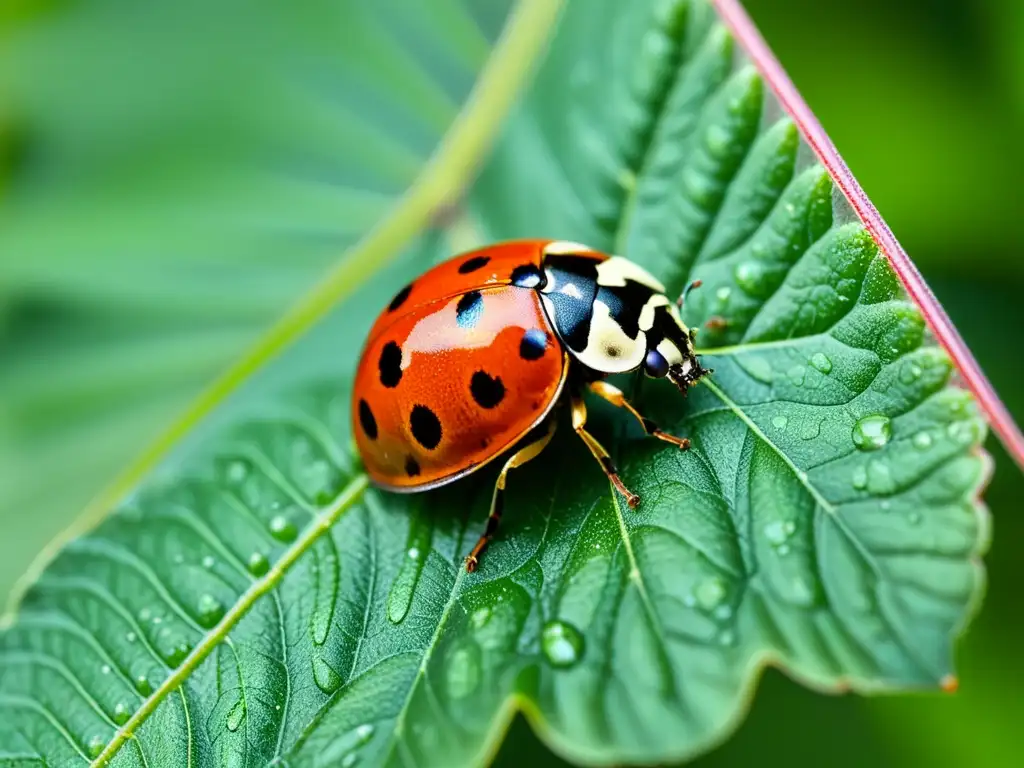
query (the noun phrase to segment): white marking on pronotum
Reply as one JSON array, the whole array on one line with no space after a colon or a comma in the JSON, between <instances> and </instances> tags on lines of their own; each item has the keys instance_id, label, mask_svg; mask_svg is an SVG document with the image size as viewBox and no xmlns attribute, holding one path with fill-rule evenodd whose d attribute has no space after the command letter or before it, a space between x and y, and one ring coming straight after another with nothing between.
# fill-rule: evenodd
<instances>
[{"instance_id":1,"label":"white marking on pronotum","mask_svg":"<svg viewBox=\"0 0 1024 768\"><path fill-rule=\"evenodd\" d=\"M597 299L593 305L591 325L586 348L578 355L578 359L585 365L596 370L613 373L634 370L642 363L646 353L646 335L641 331L635 340L630 338L612 317L608 306Z\"/></svg>"},{"instance_id":2,"label":"white marking on pronotum","mask_svg":"<svg viewBox=\"0 0 1024 768\"><path fill-rule=\"evenodd\" d=\"M628 279L645 286L657 293L664 294L666 289L656 278L640 266L629 260L618 256L613 256L606 260L598 263L597 268L598 276L597 281L599 285L611 287L624 287Z\"/></svg>"},{"instance_id":3,"label":"white marking on pronotum","mask_svg":"<svg viewBox=\"0 0 1024 768\"><path fill-rule=\"evenodd\" d=\"M585 245L571 241L563 241L553 241L544 246L544 251L545 255L570 255L577 254L581 252L591 252L593 249Z\"/></svg>"},{"instance_id":4,"label":"white marking on pronotum","mask_svg":"<svg viewBox=\"0 0 1024 768\"><path fill-rule=\"evenodd\" d=\"M655 310L661 306L666 306L670 304L667 298L664 294L653 294L645 304L640 313L638 319L638 325L641 331L649 331L653 326L655 318Z\"/></svg>"}]
</instances>

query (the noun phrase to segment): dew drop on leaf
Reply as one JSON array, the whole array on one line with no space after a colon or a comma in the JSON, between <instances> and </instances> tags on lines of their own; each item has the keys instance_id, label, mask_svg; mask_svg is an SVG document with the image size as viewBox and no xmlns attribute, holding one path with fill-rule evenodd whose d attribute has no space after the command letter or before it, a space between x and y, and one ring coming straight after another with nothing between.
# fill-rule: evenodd
<instances>
[{"instance_id":1,"label":"dew drop on leaf","mask_svg":"<svg viewBox=\"0 0 1024 768\"><path fill-rule=\"evenodd\" d=\"M788 418L783 415L778 415L772 418L772 425L777 429L781 431L786 429L788 422Z\"/></svg>"},{"instance_id":2,"label":"dew drop on leaf","mask_svg":"<svg viewBox=\"0 0 1024 768\"><path fill-rule=\"evenodd\" d=\"M87 743L87 749L90 757L95 758L101 754L106 744L105 740L99 736L92 736Z\"/></svg>"},{"instance_id":3,"label":"dew drop on leaf","mask_svg":"<svg viewBox=\"0 0 1024 768\"><path fill-rule=\"evenodd\" d=\"M476 610L471 614L470 621L474 629L481 629L489 622L492 612L490 608L485 606Z\"/></svg>"},{"instance_id":4,"label":"dew drop on leaf","mask_svg":"<svg viewBox=\"0 0 1024 768\"><path fill-rule=\"evenodd\" d=\"M210 594L203 594L198 601L197 610L197 620L200 625L208 629L216 625L224 615L225 611L225 607L220 601Z\"/></svg>"},{"instance_id":5,"label":"dew drop on leaf","mask_svg":"<svg viewBox=\"0 0 1024 768\"><path fill-rule=\"evenodd\" d=\"M152 693L153 689L152 685L147 676L139 674L135 679L134 684L136 689L141 695L146 696L150 695Z\"/></svg>"},{"instance_id":6,"label":"dew drop on leaf","mask_svg":"<svg viewBox=\"0 0 1024 768\"><path fill-rule=\"evenodd\" d=\"M927 432L921 431L914 436L912 441L915 448L919 450L927 450L932 444L932 436Z\"/></svg>"},{"instance_id":7,"label":"dew drop on leaf","mask_svg":"<svg viewBox=\"0 0 1024 768\"><path fill-rule=\"evenodd\" d=\"M739 264L734 271L734 277L738 286L747 293L753 296L757 296L761 293L765 270L761 262L753 261L747 261Z\"/></svg>"},{"instance_id":8,"label":"dew drop on leaf","mask_svg":"<svg viewBox=\"0 0 1024 768\"><path fill-rule=\"evenodd\" d=\"M710 611L718 607L726 595L726 590L725 585L720 578L712 577L701 582L696 588L695 593L695 597L701 608L707 611Z\"/></svg>"},{"instance_id":9,"label":"dew drop on leaf","mask_svg":"<svg viewBox=\"0 0 1024 768\"><path fill-rule=\"evenodd\" d=\"M312 662L312 669L315 683L320 690L327 694L333 693L342 684L342 678L338 673L323 657L320 653L316 653L313 657Z\"/></svg>"},{"instance_id":10,"label":"dew drop on leaf","mask_svg":"<svg viewBox=\"0 0 1024 768\"><path fill-rule=\"evenodd\" d=\"M446 666L446 684L449 695L454 699L463 699L474 693L479 685L481 674L479 658L479 651L475 645L465 645L455 649L449 656Z\"/></svg>"},{"instance_id":11,"label":"dew drop on leaf","mask_svg":"<svg viewBox=\"0 0 1024 768\"><path fill-rule=\"evenodd\" d=\"M730 647L735 644L736 640L735 634L732 630L726 629L721 632L718 638L719 644L726 647Z\"/></svg>"},{"instance_id":12,"label":"dew drop on leaf","mask_svg":"<svg viewBox=\"0 0 1024 768\"><path fill-rule=\"evenodd\" d=\"M913 525L917 525L921 522L922 518L920 513L915 512L911 512L908 517L909 522Z\"/></svg>"},{"instance_id":13,"label":"dew drop on leaf","mask_svg":"<svg viewBox=\"0 0 1024 768\"><path fill-rule=\"evenodd\" d=\"M407 537L405 553L397 574L389 592L387 604L387 617L393 623L400 623L406 616L412 603L413 597L431 545L432 526L417 517L411 521Z\"/></svg>"},{"instance_id":14,"label":"dew drop on leaf","mask_svg":"<svg viewBox=\"0 0 1024 768\"><path fill-rule=\"evenodd\" d=\"M287 543L294 541L297 536L297 530L295 524L284 515L275 515L270 522L269 529L272 536L280 541Z\"/></svg>"},{"instance_id":15,"label":"dew drop on leaf","mask_svg":"<svg viewBox=\"0 0 1024 768\"><path fill-rule=\"evenodd\" d=\"M212 556L208 555L204 556L201 562L204 568L208 569L208 570L213 568L215 564L215 560Z\"/></svg>"},{"instance_id":16,"label":"dew drop on leaf","mask_svg":"<svg viewBox=\"0 0 1024 768\"><path fill-rule=\"evenodd\" d=\"M137 641L137 636L134 631L130 631L126 634L125 638L128 643L133 643Z\"/></svg>"},{"instance_id":17,"label":"dew drop on leaf","mask_svg":"<svg viewBox=\"0 0 1024 768\"><path fill-rule=\"evenodd\" d=\"M269 569L269 563L267 558L262 552L253 552L249 557L247 563L247 570L253 575L257 577L265 575Z\"/></svg>"},{"instance_id":18,"label":"dew drop on leaf","mask_svg":"<svg viewBox=\"0 0 1024 768\"><path fill-rule=\"evenodd\" d=\"M794 386L801 386L804 384L806 373L806 368L801 365L797 365L790 368L787 375Z\"/></svg>"},{"instance_id":19,"label":"dew drop on leaf","mask_svg":"<svg viewBox=\"0 0 1024 768\"><path fill-rule=\"evenodd\" d=\"M854 426L852 434L853 441L857 448L864 451L873 451L884 447L889 441L891 437L891 420L885 415L871 415L859 419Z\"/></svg>"},{"instance_id":20,"label":"dew drop on leaf","mask_svg":"<svg viewBox=\"0 0 1024 768\"><path fill-rule=\"evenodd\" d=\"M236 732L244 720L246 715L246 709L244 700L239 699L234 705L228 713L226 720L226 726L229 732Z\"/></svg>"},{"instance_id":21,"label":"dew drop on leaf","mask_svg":"<svg viewBox=\"0 0 1024 768\"><path fill-rule=\"evenodd\" d=\"M829 357L822 353L818 352L813 355L810 359L810 365L823 374L828 374L832 369L832 363Z\"/></svg>"},{"instance_id":22,"label":"dew drop on leaf","mask_svg":"<svg viewBox=\"0 0 1024 768\"><path fill-rule=\"evenodd\" d=\"M923 371L918 363L908 362L901 367L899 375L900 382L906 385L912 384L919 379Z\"/></svg>"},{"instance_id":23,"label":"dew drop on leaf","mask_svg":"<svg viewBox=\"0 0 1024 768\"><path fill-rule=\"evenodd\" d=\"M169 667L175 668L180 665L192 650L188 644L182 642L169 651L164 658Z\"/></svg>"},{"instance_id":24,"label":"dew drop on leaf","mask_svg":"<svg viewBox=\"0 0 1024 768\"><path fill-rule=\"evenodd\" d=\"M248 477L250 470L250 466L247 461L240 459L236 459L229 462L224 473L225 480L231 485L237 485L241 483Z\"/></svg>"},{"instance_id":25,"label":"dew drop on leaf","mask_svg":"<svg viewBox=\"0 0 1024 768\"><path fill-rule=\"evenodd\" d=\"M720 287L716 292L716 297L721 304L725 304L728 300L731 294L731 288L727 287Z\"/></svg>"},{"instance_id":26,"label":"dew drop on leaf","mask_svg":"<svg viewBox=\"0 0 1024 768\"><path fill-rule=\"evenodd\" d=\"M770 543L777 545L781 545L786 543L790 537L795 531L795 525L794 521L776 520L765 525L763 532Z\"/></svg>"},{"instance_id":27,"label":"dew drop on leaf","mask_svg":"<svg viewBox=\"0 0 1024 768\"><path fill-rule=\"evenodd\" d=\"M576 628L565 622L558 620L552 620L545 625L542 632L542 650L549 663L554 667L565 668L575 665L583 655L584 647L584 638Z\"/></svg>"},{"instance_id":28,"label":"dew drop on leaf","mask_svg":"<svg viewBox=\"0 0 1024 768\"><path fill-rule=\"evenodd\" d=\"M763 384L771 384L774 378L774 373L773 368L769 360L765 356L755 354L744 356L740 359L740 365L749 376Z\"/></svg>"},{"instance_id":29,"label":"dew drop on leaf","mask_svg":"<svg viewBox=\"0 0 1024 768\"><path fill-rule=\"evenodd\" d=\"M873 461L869 463L867 470L867 489L872 493L880 495L893 493L896 489L896 485L888 465L878 461Z\"/></svg>"},{"instance_id":30,"label":"dew drop on leaf","mask_svg":"<svg viewBox=\"0 0 1024 768\"><path fill-rule=\"evenodd\" d=\"M113 711L112 718L115 723L119 725L122 725L130 719L131 712L128 706L122 702L118 702L115 706Z\"/></svg>"},{"instance_id":31,"label":"dew drop on leaf","mask_svg":"<svg viewBox=\"0 0 1024 768\"><path fill-rule=\"evenodd\" d=\"M859 466L854 470L852 481L853 487L858 490L864 490L867 486L868 479L866 470L863 466Z\"/></svg>"},{"instance_id":32,"label":"dew drop on leaf","mask_svg":"<svg viewBox=\"0 0 1024 768\"><path fill-rule=\"evenodd\" d=\"M101 666L101 673L104 675L109 675L111 671L111 669L110 665L106 664L105 664Z\"/></svg>"}]
</instances>

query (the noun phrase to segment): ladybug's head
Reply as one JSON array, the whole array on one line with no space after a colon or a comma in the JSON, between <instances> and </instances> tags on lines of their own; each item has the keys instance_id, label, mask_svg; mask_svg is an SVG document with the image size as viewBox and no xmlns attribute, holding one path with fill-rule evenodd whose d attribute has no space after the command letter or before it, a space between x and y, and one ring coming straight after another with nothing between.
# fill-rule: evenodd
<instances>
[{"instance_id":1,"label":"ladybug's head","mask_svg":"<svg viewBox=\"0 0 1024 768\"><path fill-rule=\"evenodd\" d=\"M709 372L702 367L694 350L692 333L682 320L676 305L667 300L656 308L651 329L647 334L647 350L643 365L644 372L651 378L668 378L685 394L692 385Z\"/></svg>"}]
</instances>

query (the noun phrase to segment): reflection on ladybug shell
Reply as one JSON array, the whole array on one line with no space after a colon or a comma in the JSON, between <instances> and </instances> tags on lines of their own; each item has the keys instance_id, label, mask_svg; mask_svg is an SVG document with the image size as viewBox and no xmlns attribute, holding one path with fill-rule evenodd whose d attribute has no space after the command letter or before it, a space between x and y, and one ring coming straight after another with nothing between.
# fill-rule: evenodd
<instances>
[{"instance_id":1,"label":"reflection on ladybug shell","mask_svg":"<svg viewBox=\"0 0 1024 768\"><path fill-rule=\"evenodd\" d=\"M521 245L514 249L487 249L495 255L484 261L480 254L466 254L434 268L398 294L372 330L357 371L352 408L356 443L368 474L375 483L392 490L417 491L450 482L474 470L503 453L544 419L556 402L567 376L568 360L546 316L531 276L539 276L540 248L535 261ZM526 285L514 285L512 273L523 266L515 276ZM474 270L459 269L468 263Z\"/></svg>"}]
</instances>

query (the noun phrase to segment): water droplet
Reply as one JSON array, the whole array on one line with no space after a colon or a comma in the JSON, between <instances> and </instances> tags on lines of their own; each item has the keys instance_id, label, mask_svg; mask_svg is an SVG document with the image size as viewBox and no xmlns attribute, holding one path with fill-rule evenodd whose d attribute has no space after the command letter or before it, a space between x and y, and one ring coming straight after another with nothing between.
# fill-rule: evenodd
<instances>
[{"instance_id":1,"label":"water droplet","mask_svg":"<svg viewBox=\"0 0 1024 768\"><path fill-rule=\"evenodd\" d=\"M225 611L225 607L220 601L210 594L203 594L198 601L197 612L197 620L200 625L207 629L214 626L223 618Z\"/></svg>"},{"instance_id":2,"label":"water droplet","mask_svg":"<svg viewBox=\"0 0 1024 768\"><path fill-rule=\"evenodd\" d=\"M822 421L813 420L806 423L800 433L801 440L812 440L816 438L820 435Z\"/></svg>"},{"instance_id":3,"label":"water droplet","mask_svg":"<svg viewBox=\"0 0 1024 768\"><path fill-rule=\"evenodd\" d=\"M723 304L727 302L731 294L731 288L726 286L725 286L718 289L715 295L719 302Z\"/></svg>"},{"instance_id":4,"label":"water droplet","mask_svg":"<svg viewBox=\"0 0 1024 768\"><path fill-rule=\"evenodd\" d=\"M571 667L579 661L584 651L584 638L576 628L569 624L555 619L545 625L542 632L542 649L547 659L552 666L559 668Z\"/></svg>"},{"instance_id":5,"label":"water droplet","mask_svg":"<svg viewBox=\"0 0 1024 768\"><path fill-rule=\"evenodd\" d=\"M731 630L727 629L721 632L718 638L720 645L728 647L733 646L736 641L735 633Z\"/></svg>"},{"instance_id":6,"label":"water droplet","mask_svg":"<svg viewBox=\"0 0 1024 768\"><path fill-rule=\"evenodd\" d=\"M144 622L150 620L152 616L152 611L148 607L144 607L139 611L138 616L139 620Z\"/></svg>"},{"instance_id":7,"label":"water droplet","mask_svg":"<svg viewBox=\"0 0 1024 768\"><path fill-rule=\"evenodd\" d=\"M891 437L891 422L888 416L880 415L873 415L860 418L854 426L852 435L853 441L857 448L864 451L871 451L880 449L888 443Z\"/></svg>"},{"instance_id":8,"label":"water droplet","mask_svg":"<svg viewBox=\"0 0 1024 768\"><path fill-rule=\"evenodd\" d=\"M405 556L389 592L387 606L387 617L394 624L400 623L406 616L410 608L419 578L427 559L424 553L429 553L432 535L432 525L418 516L411 521L407 536Z\"/></svg>"},{"instance_id":9,"label":"water droplet","mask_svg":"<svg viewBox=\"0 0 1024 768\"><path fill-rule=\"evenodd\" d=\"M208 555L204 556L201 562L202 566L207 569L212 569L215 564L215 560L212 556Z\"/></svg>"},{"instance_id":10,"label":"water droplet","mask_svg":"<svg viewBox=\"0 0 1024 768\"><path fill-rule=\"evenodd\" d=\"M313 571L314 589L313 609L311 613L309 629L314 645L321 646L325 643L332 623L340 579L340 563L337 550L330 538L321 538L313 547L314 565Z\"/></svg>"},{"instance_id":11,"label":"water droplet","mask_svg":"<svg viewBox=\"0 0 1024 768\"><path fill-rule=\"evenodd\" d=\"M726 621L733 616L733 608L727 604L721 604L713 612L713 616L720 621Z\"/></svg>"},{"instance_id":12,"label":"water droplet","mask_svg":"<svg viewBox=\"0 0 1024 768\"><path fill-rule=\"evenodd\" d=\"M916 449L923 450L927 450L932 444L932 436L927 432L919 432L914 436L912 442Z\"/></svg>"},{"instance_id":13,"label":"water droplet","mask_svg":"<svg viewBox=\"0 0 1024 768\"><path fill-rule=\"evenodd\" d=\"M789 544L782 544L777 547L777 553L781 556L787 556L791 550Z\"/></svg>"},{"instance_id":14,"label":"water droplet","mask_svg":"<svg viewBox=\"0 0 1024 768\"><path fill-rule=\"evenodd\" d=\"M795 525L794 521L775 520L765 525L763 531L767 539L773 544L779 545L784 544L795 531Z\"/></svg>"},{"instance_id":15,"label":"water droplet","mask_svg":"<svg viewBox=\"0 0 1024 768\"><path fill-rule=\"evenodd\" d=\"M896 485L888 465L878 461L873 461L869 463L867 470L867 489L872 493L880 495L885 495L890 494L896 490Z\"/></svg>"},{"instance_id":16,"label":"water droplet","mask_svg":"<svg viewBox=\"0 0 1024 768\"><path fill-rule=\"evenodd\" d=\"M141 674L136 677L134 682L136 690L143 696L147 696L151 694L153 690L152 685L146 675Z\"/></svg>"},{"instance_id":17,"label":"water droplet","mask_svg":"<svg viewBox=\"0 0 1024 768\"><path fill-rule=\"evenodd\" d=\"M854 471L852 481L853 487L858 490L864 490L867 486L867 471L863 466L859 466Z\"/></svg>"},{"instance_id":18,"label":"water droplet","mask_svg":"<svg viewBox=\"0 0 1024 768\"><path fill-rule=\"evenodd\" d=\"M174 564L180 565L184 563L184 557L181 553L174 555L172 559Z\"/></svg>"},{"instance_id":19,"label":"water droplet","mask_svg":"<svg viewBox=\"0 0 1024 768\"><path fill-rule=\"evenodd\" d=\"M710 611L717 607L726 596L726 589L725 585L721 579L716 577L703 580L696 588L695 593L696 600L704 610Z\"/></svg>"},{"instance_id":20,"label":"water droplet","mask_svg":"<svg viewBox=\"0 0 1024 768\"><path fill-rule=\"evenodd\" d=\"M813 355L810 359L810 365L823 374L828 374L832 369L832 363L829 357L822 353L818 352Z\"/></svg>"},{"instance_id":21,"label":"water droplet","mask_svg":"<svg viewBox=\"0 0 1024 768\"><path fill-rule=\"evenodd\" d=\"M109 675L111 671L111 669L110 665L105 664L101 666L101 673L104 675Z\"/></svg>"},{"instance_id":22,"label":"water droplet","mask_svg":"<svg viewBox=\"0 0 1024 768\"><path fill-rule=\"evenodd\" d=\"M919 379L922 373L922 368L917 364L912 362L908 362L900 368L899 378L900 382L906 385L912 384Z\"/></svg>"},{"instance_id":23,"label":"water droplet","mask_svg":"<svg viewBox=\"0 0 1024 768\"><path fill-rule=\"evenodd\" d=\"M972 426L969 422L953 422L947 428L947 433L950 438L961 445L965 445L971 443L974 438L974 430Z\"/></svg>"},{"instance_id":24,"label":"water droplet","mask_svg":"<svg viewBox=\"0 0 1024 768\"><path fill-rule=\"evenodd\" d=\"M796 386L802 386L805 380L806 372L806 368L800 364L792 367L787 371L787 375L791 382Z\"/></svg>"},{"instance_id":25,"label":"water droplet","mask_svg":"<svg viewBox=\"0 0 1024 768\"><path fill-rule=\"evenodd\" d=\"M373 735L376 727L371 724L362 724L355 729L355 734L357 741L357 745L361 746L367 743Z\"/></svg>"},{"instance_id":26,"label":"water droplet","mask_svg":"<svg viewBox=\"0 0 1024 768\"><path fill-rule=\"evenodd\" d=\"M788 424L788 417L781 415L777 415L772 418L772 424L776 429L780 430L785 430Z\"/></svg>"},{"instance_id":27,"label":"water droplet","mask_svg":"<svg viewBox=\"0 0 1024 768\"><path fill-rule=\"evenodd\" d=\"M99 756L102 752L106 744L106 740L99 736L93 736L88 740L87 749L90 757L95 758Z\"/></svg>"},{"instance_id":28,"label":"water droplet","mask_svg":"<svg viewBox=\"0 0 1024 768\"><path fill-rule=\"evenodd\" d=\"M113 711L112 718L115 723L121 726L131 718L131 711L127 705L122 702L118 702L115 706Z\"/></svg>"},{"instance_id":29,"label":"water droplet","mask_svg":"<svg viewBox=\"0 0 1024 768\"><path fill-rule=\"evenodd\" d=\"M187 644L182 642L169 651L164 657L166 662L170 667L175 668L181 664L191 651L191 647Z\"/></svg>"},{"instance_id":30,"label":"water droplet","mask_svg":"<svg viewBox=\"0 0 1024 768\"><path fill-rule=\"evenodd\" d=\"M248 462L240 459L235 459L228 463L225 472L225 478L230 485L237 485L243 482L247 477L250 471L250 466Z\"/></svg>"},{"instance_id":31,"label":"water droplet","mask_svg":"<svg viewBox=\"0 0 1024 768\"><path fill-rule=\"evenodd\" d=\"M133 643L137 640L137 636L134 631L130 631L126 634L125 638L128 643Z\"/></svg>"},{"instance_id":32,"label":"water droplet","mask_svg":"<svg viewBox=\"0 0 1024 768\"><path fill-rule=\"evenodd\" d=\"M886 499L880 502L880 508L884 511L888 511L891 507L891 502Z\"/></svg>"},{"instance_id":33,"label":"water droplet","mask_svg":"<svg viewBox=\"0 0 1024 768\"><path fill-rule=\"evenodd\" d=\"M765 274L765 268L761 262L753 261L747 261L739 263L734 271L734 277L737 285L747 293L753 296L759 295L762 290L762 284Z\"/></svg>"},{"instance_id":34,"label":"water droplet","mask_svg":"<svg viewBox=\"0 0 1024 768\"><path fill-rule=\"evenodd\" d=\"M297 536L297 530L295 524L284 515L276 515L271 519L269 528L272 536L277 539L283 542L289 542L294 541Z\"/></svg>"},{"instance_id":35,"label":"water droplet","mask_svg":"<svg viewBox=\"0 0 1024 768\"><path fill-rule=\"evenodd\" d=\"M333 693L342 684L342 678L338 673L323 657L319 652L313 655L312 665L314 680L319 689L327 694Z\"/></svg>"},{"instance_id":36,"label":"water droplet","mask_svg":"<svg viewBox=\"0 0 1024 768\"><path fill-rule=\"evenodd\" d=\"M922 519L921 514L917 512L913 512L908 515L908 520L912 525L916 525L920 523Z\"/></svg>"},{"instance_id":37,"label":"water droplet","mask_svg":"<svg viewBox=\"0 0 1024 768\"><path fill-rule=\"evenodd\" d=\"M814 591L809 583L803 578L798 576L793 579L789 596L792 603L801 606L808 606L812 604L814 600Z\"/></svg>"},{"instance_id":38,"label":"water droplet","mask_svg":"<svg viewBox=\"0 0 1024 768\"><path fill-rule=\"evenodd\" d=\"M244 720L246 715L246 709L244 700L239 699L233 706L228 713L226 720L226 727L231 732L235 732Z\"/></svg>"},{"instance_id":39,"label":"water droplet","mask_svg":"<svg viewBox=\"0 0 1024 768\"><path fill-rule=\"evenodd\" d=\"M682 598L683 602L686 607L694 607L696 604L696 597L692 593L688 593Z\"/></svg>"},{"instance_id":40,"label":"water droplet","mask_svg":"<svg viewBox=\"0 0 1024 768\"><path fill-rule=\"evenodd\" d=\"M742 368L753 378L763 384L771 384L774 378L774 373L773 368L769 360L764 356L755 354L740 357L738 360Z\"/></svg>"},{"instance_id":41,"label":"water droplet","mask_svg":"<svg viewBox=\"0 0 1024 768\"><path fill-rule=\"evenodd\" d=\"M248 557L247 568L252 575L258 577L265 575L269 569L269 562L266 556L260 552L254 552Z\"/></svg>"},{"instance_id":42,"label":"water droplet","mask_svg":"<svg viewBox=\"0 0 1024 768\"><path fill-rule=\"evenodd\" d=\"M464 645L453 650L448 658L446 668L446 678L448 693L453 699L462 699L472 694L478 687L480 679L479 649L474 645Z\"/></svg>"},{"instance_id":43,"label":"water droplet","mask_svg":"<svg viewBox=\"0 0 1024 768\"><path fill-rule=\"evenodd\" d=\"M471 623L475 629L481 629L488 623L492 615L492 612L490 608L485 606L476 610L471 614L470 619Z\"/></svg>"},{"instance_id":44,"label":"water droplet","mask_svg":"<svg viewBox=\"0 0 1024 768\"><path fill-rule=\"evenodd\" d=\"M342 768L352 768L357 762L359 758L358 754L354 752L346 754L341 763Z\"/></svg>"}]
</instances>

